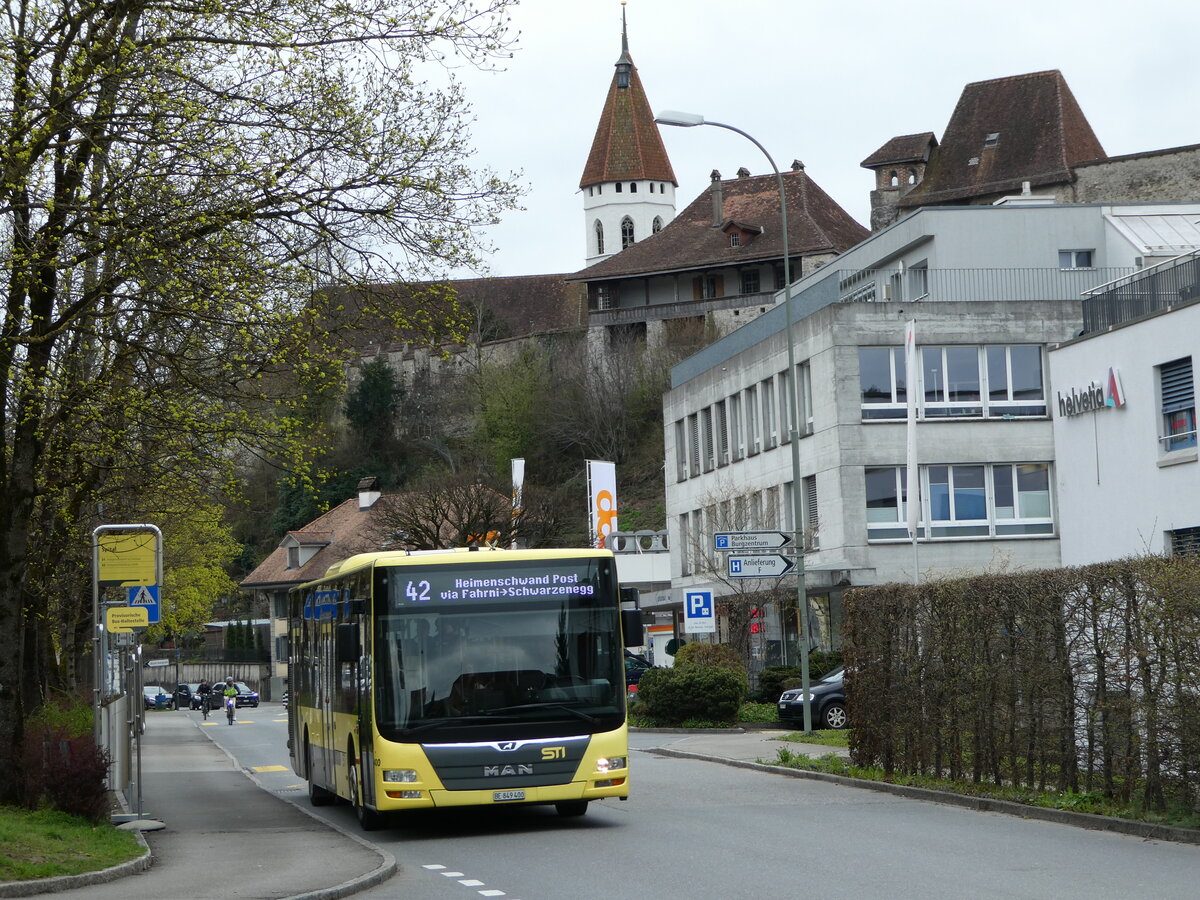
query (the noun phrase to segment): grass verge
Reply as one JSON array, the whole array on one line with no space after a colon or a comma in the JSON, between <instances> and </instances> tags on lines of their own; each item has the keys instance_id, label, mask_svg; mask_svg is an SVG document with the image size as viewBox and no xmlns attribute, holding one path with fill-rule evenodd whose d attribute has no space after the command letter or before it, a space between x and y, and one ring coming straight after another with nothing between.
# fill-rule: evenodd
<instances>
[{"instance_id":1,"label":"grass verge","mask_svg":"<svg viewBox=\"0 0 1200 900\"><path fill-rule=\"evenodd\" d=\"M109 825L93 825L85 820L50 810L32 811L10 807L0 807L0 881L18 881L72 875L104 869L135 859L144 853L133 832L121 831Z\"/></svg>"},{"instance_id":2,"label":"grass verge","mask_svg":"<svg viewBox=\"0 0 1200 900\"><path fill-rule=\"evenodd\" d=\"M1163 813L1150 811L1138 803L1124 804L1094 792L1085 793L1048 791L1039 791L1029 788L935 777L931 775L887 775L881 768L856 765L846 758L833 754L815 757L781 747L776 760L759 760L763 763L908 786L968 796L1008 801L1029 806L1072 811L1182 828L1200 829L1200 816L1191 810L1169 810ZM783 739L812 743L811 738L795 734ZM846 731L823 733L842 738L841 746L845 745Z\"/></svg>"}]
</instances>

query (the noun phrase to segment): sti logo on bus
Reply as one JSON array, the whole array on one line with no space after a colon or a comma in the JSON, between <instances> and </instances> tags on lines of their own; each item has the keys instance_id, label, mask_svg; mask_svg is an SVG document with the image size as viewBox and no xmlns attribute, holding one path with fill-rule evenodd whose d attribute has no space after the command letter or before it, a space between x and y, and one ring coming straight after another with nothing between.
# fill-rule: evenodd
<instances>
[{"instance_id":1,"label":"sti logo on bus","mask_svg":"<svg viewBox=\"0 0 1200 900\"><path fill-rule=\"evenodd\" d=\"M515 765L491 766L483 766L483 775L486 777L498 777L524 775L534 775L534 770L532 764L519 764Z\"/></svg>"},{"instance_id":2,"label":"sti logo on bus","mask_svg":"<svg viewBox=\"0 0 1200 900\"><path fill-rule=\"evenodd\" d=\"M543 760L566 759L566 748L561 746L542 748L541 755Z\"/></svg>"}]
</instances>

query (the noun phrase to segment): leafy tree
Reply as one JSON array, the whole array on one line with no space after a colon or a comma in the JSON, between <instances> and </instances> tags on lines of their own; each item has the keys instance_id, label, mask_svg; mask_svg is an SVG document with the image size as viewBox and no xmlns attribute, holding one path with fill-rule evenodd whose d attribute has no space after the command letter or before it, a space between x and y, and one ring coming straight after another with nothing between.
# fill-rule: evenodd
<instances>
[{"instance_id":1,"label":"leafy tree","mask_svg":"<svg viewBox=\"0 0 1200 900\"><path fill-rule=\"evenodd\" d=\"M361 451L369 455L377 454L396 441L396 419L403 392L398 376L385 359L378 358L367 363L361 367L359 381L348 394L344 408L347 419L359 443Z\"/></svg>"},{"instance_id":2,"label":"leafy tree","mask_svg":"<svg viewBox=\"0 0 1200 900\"><path fill-rule=\"evenodd\" d=\"M322 441L299 412L340 377L331 331L346 326L349 314L317 289L331 283L388 281L478 259L473 230L512 203L515 191L500 178L470 172L462 93L450 77L442 89L430 85L429 63L456 55L476 64L506 52L508 0L387 0L354 6L335 0L244 0L187 6L156 0L13 0L0 27L0 89L7 95L0 173L0 241L4 241L0 355L4 443L0 456L0 802L18 794L22 710L45 679L36 624L37 597L63 546L85 544L89 528L117 508L141 512L135 494L96 513L97 500L140 479L209 489L227 486L244 450L282 461L296 460ZM437 327L423 311L380 303L376 311L416 330Z\"/></svg>"}]
</instances>

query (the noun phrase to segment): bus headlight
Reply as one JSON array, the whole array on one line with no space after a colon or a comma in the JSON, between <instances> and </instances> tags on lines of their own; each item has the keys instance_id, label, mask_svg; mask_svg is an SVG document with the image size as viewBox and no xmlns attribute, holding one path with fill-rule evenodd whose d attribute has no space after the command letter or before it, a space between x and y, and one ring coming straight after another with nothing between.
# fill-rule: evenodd
<instances>
[{"instance_id":1,"label":"bus headlight","mask_svg":"<svg viewBox=\"0 0 1200 900\"><path fill-rule=\"evenodd\" d=\"M602 757L597 760L597 772L606 773L613 770L625 768L627 763L625 757L610 757L606 758Z\"/></svg>"},{"instance_id":2,"label":"bus headlight","mask_svg":"<svg viewBox=\"0 0 1200 900\"><path fill-rule=\"evenodd\" d=\"M383 781L386 783L414 783L418 781L418 774L415 770L407 769L399 769L397 770L383 770Z\"/></svg>"}]
</instances>

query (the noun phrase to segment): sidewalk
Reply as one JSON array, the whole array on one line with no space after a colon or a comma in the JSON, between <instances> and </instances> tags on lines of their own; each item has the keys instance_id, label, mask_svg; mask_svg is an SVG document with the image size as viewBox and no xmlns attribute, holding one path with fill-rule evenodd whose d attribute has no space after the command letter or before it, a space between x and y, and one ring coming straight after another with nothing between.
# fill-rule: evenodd
<instances>
[{"instance_id":1,"label":"sidewalk","mask_svg":"<svg viewBox=\"0 0 1200 900\"><path fill-rule=\"evenodd\" d=\"M787 728L763 729L746 728L701 731L686 729L631 729L631 734L644 736L630 739L641 749L669 751L665 755L681 755L753 763L760 761L769 765L776 762L779 749L785 748L795 754L803 754L816 758L830 754L849 758L848 748L802 743L780 741L781 736L795 731Z\"/></svg>"},{"instance_id":2,"label":"sidewalk","mask_svg":"<svg viewBox=\"0 0 1200 900\"><path fill-rule=\"evenodd\" d=\"M164 822L165 828L143 834L152 854L148 870L103 882L105 872L40 882L14 882L0 885L0 899L54 891L56 898L87 900L228 900L235 897L276 898L292 900L335 900L388 879L396 870L395 858L257 786L187 715L152 715L142 742L142 807L146 818Z\"/></svg>"}]
</instances>

